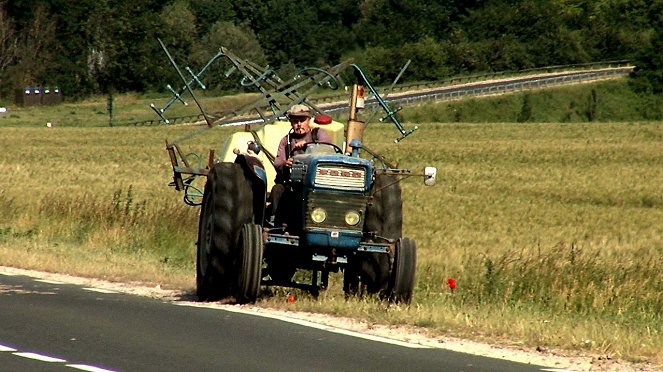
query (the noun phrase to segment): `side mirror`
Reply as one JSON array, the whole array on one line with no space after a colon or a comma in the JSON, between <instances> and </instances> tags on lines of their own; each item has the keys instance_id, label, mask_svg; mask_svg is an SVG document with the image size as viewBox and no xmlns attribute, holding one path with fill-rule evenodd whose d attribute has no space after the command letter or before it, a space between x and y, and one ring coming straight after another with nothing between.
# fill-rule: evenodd
<instances>
[{"instance_id":1,"label":"side mirror","mask_svg":"<svg viewBox=\"0 0 663 372\"><path fill-rule=\"evenodd\" d=\"M262 146L258 143L254 141L250 141L248 144L248 150L249 150L253 152L257 155L259 154L262 149Z\"/></svg>"},{"instance_id":2,"label":"side mirror","mask_svg":"<svg viewBox=\"0 0 663 372\"><path fill-rule=\"evenodd\" d=\"M434 167L425 167L424 170L424 184L427 186L432 186L436 184L437 169Z\"/></svg>"}]
</instances>

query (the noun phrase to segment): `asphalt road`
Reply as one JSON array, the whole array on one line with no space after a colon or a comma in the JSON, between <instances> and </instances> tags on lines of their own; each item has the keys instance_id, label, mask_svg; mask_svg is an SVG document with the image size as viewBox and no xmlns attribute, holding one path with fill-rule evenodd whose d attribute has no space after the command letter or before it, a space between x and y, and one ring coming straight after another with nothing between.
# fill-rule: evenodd
<instances>
[{"instance_id":1,"label":"asphalt road","mask_svg":"<svg viewBox=\"0 0 663 372\"><path fill-rule=\"evenodd\" d=\"M546 370L541 367L476 356L339 331L333 331L240 312L196 306L185 306L177 302L165 302L145 297L94 289L71 284L45 281L25 276L0 274L0 371L230 371L536 371Z\"/></svg>"}]
</instances>

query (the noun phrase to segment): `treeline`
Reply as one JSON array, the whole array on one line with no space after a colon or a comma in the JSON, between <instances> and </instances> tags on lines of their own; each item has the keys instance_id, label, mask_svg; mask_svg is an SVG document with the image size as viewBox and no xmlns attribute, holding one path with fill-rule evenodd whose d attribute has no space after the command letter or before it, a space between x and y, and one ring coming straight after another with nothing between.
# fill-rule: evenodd
<instances>
[{"instance_id":1,"label":"treeline","mask_svg":"<svg viewBox=\"0 0 663 372\"><path fill-rule=\"evenodd\" d=\"M16 88L36 84L58 84L68 96L84 97L91 94L132 91L139 92L162 90L165 84L178 81L156 39L161 38L179 64L198 70L223 46L244 58L277 69L283 77L290 77L302 67L329 65L351 58L363 68L375 83L384 84L392 81L409 58L412 62L402 81L437 80L452 76L496 71L519 70L544 66L628 59L637 64L638 72L634 75L633 86L640 90L661 93L663 89L663 0L448 0L444 1L416 0L238 0L0 0L0 93L6 97ZM228 80L223 75L228 66L216 65L204 77L209 84L224 90L239 89L238 79Z\"/></svg>"}]
</instances>

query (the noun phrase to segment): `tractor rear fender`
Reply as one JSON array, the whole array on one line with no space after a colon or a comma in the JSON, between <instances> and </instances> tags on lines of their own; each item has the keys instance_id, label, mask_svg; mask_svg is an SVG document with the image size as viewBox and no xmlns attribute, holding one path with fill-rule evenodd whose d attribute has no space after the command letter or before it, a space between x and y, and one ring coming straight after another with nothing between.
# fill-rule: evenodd
<instances>
[{"instance_id":1,"label":"tractor rear fender","mask_svg":"<svg viewBox=\"0 0 663 372\"><path fill-rule=\"evenodd\" d=\"M240 164L244 170L245 174L251 185L253 197L254 223L261 225L263 221L265 212L265 207L267 196L267 174L264 166L261 160L254 156L246 154L237 154L235 161L235 163Z\"/></svg>"}]
</instances>

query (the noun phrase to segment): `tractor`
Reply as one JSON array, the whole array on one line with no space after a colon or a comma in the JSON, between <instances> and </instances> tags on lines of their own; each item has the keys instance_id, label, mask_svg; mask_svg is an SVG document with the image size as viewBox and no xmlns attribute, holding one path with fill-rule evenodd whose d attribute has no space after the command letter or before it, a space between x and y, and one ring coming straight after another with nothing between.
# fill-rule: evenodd
<instances>
[{"instance_id":1,"label":"tractor","mask_svg":"<svg viewBox=\"0 0 663 372\"><path fill-rule=\"evenodd\" d=\"M408 137L416 128L406 131L386 102L372 85L359 66L346 62L333 67L304 69L292 79L284 81L273 71L239 58L223 47L198 74L187 68L191 78L185 77L163 43L158 41L184 83L179 91L172 89L174 96L162 110L150 105L166 124L165 110L188 91L200 109L208 128L230 125L244 126L244 130L231 134L218 152L211 149L204 166L195 166L189 162L179 143L166 141L166 147L173 169L172 187L185 191L185 203L200 206L196 262L196 293L201 302L233 297L237 303L251 303L257 301L261 286L279 286L304 289L316 295L328 286L330 273L342 273L344 293L348 296L371 294L391 302L410 303L415 285L416 245L415 240L403 236L402 196L399 182L403 177L422 176L427 186L436 182L436 168L427 166L420 174L394 166L362 142L366 122L359 117L369 101L385 110L387 114L382 120L390 119L403 135L396 142ZM194 82L204 88L202 77L208 65L225 56L233 64L230 73L240 71L243 75L242 81L248 81L263 93L262 98L227 115L209 115L193 93ZM275 181L274 156L280 139L291 130L284 113L291 104L305 104L316 114L312 126L324 129L333 140L327 143L315 142L307 144L303 154L294 155L292 168L284 184L287 190L277 210L273 210L269 196ZM337 105L349 111L346 124L334 120L308 98L310 93L324 87L339 87L340 70L353 68L355 80L349 93L349 105ZM205 179L203 188L196 180ZM257 119L245 114L257 113Z\"/></svg>"}]
</instances>

